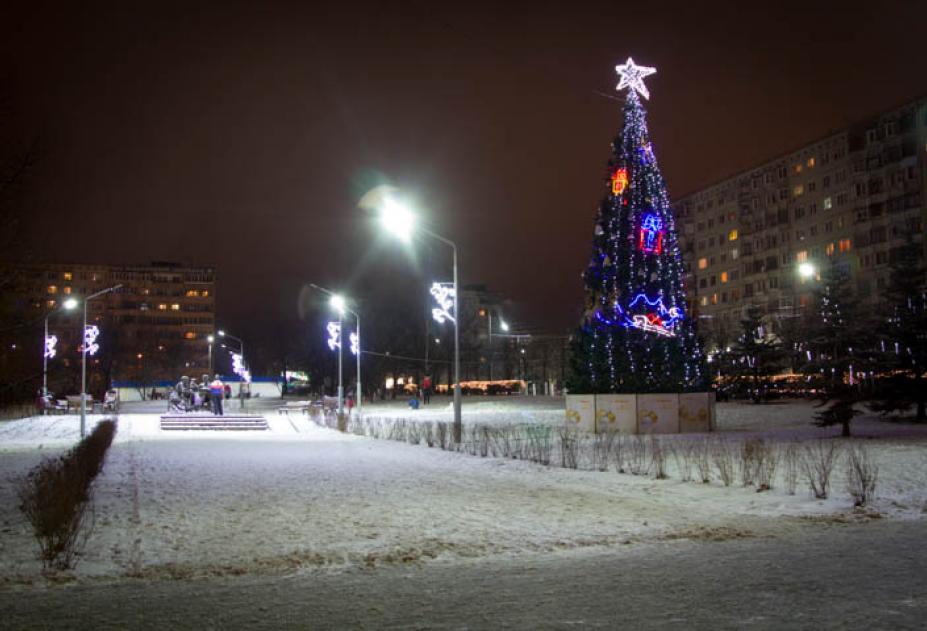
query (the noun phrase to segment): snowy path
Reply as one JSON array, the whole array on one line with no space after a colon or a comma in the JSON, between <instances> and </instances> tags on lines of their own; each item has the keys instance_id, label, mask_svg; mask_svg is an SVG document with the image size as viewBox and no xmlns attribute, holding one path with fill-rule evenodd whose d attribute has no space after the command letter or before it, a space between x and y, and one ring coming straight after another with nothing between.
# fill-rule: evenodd
<instances>
[{"instance_id":1,"label":"snowy path","mask_svg":"<svg viewBox=\"0 0 927 631\"><path fill-rule=\"evenodd\" d=\"M494 628L539 629L576 627L654 629L791 629L870 628L921 629L927 616L927 551L922 523L874 521L860 526L807 526L775 538L707 543L682 542L628 546L617 549L525 555L516 559L488 559L282 576L206 578L186 581L128 581L0 592L0 620L11 628L175 629L384 628Z\"/></svg>"}]
</instances>

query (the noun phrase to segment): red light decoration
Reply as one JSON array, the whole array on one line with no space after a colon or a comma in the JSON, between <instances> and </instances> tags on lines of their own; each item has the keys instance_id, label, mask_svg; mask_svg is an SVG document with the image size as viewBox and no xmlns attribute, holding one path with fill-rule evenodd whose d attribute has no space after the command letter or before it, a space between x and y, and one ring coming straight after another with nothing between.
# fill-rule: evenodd
<instances>
[{"instance_id":1,"label":"red light decoration","mask_svg":"<svg viewBox=\"0 0 927 631\"><path fill-rule=\"evenodd\" d=\"M612 190L613 195L621 195L627 187L628 183L628 174L626 168L622 167L615 170L611 178Z\"/></svg>"}]
</instances>

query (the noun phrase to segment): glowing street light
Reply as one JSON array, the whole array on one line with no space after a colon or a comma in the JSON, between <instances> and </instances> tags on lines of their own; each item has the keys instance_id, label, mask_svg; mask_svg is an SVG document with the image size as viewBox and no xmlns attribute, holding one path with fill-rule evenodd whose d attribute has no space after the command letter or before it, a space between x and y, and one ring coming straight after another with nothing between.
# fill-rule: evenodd
<instances>
[{"instance_id":1,"label":"glowing street light","mask_svg":"<svg viewBox=\"0 0 927 631\"><path fill-rule=\"evenodd\" d=\"M454 242L437 234L418 224L415 216L405 205L390 194L386 194L380 201L379 210L381 222L385 229L405 243L410 243L413 231L418 231L443 243L452 248L453 256L453 272L454 320L454 393L453 408L454 412L453 431L455 442L460 442L462 429L459 348L459 318L457 313L459 306L457 247Z\"/></svg>"},{"instance_id":2,"label":"glowing street light","mask_svg":"<svg viewBox=\"0 0 927 631\"><path fill-rule=\"evenodd\" d=\"M240 372L236 372L244 382L250 382L250 374L247 370L247 363L245 359L245 353L243 340L222 330L218 330L217 333L220 337L227 337L238 342L240 351L238 364L240 368ZM244 409L244 390L241 383L239 385L239 390L240 408Z\"/></svg>"},{"instance_id":3,"label":"glowing street light","mask_svg":"<svg viewBox=\"0 0 927 631\"><path fill-rule=\"evenodd\" d=\"M69 298L65 300L60 308L50 311L46 316L44 320L43 364L43 383L42 390L43 398L48 396L47 381L47 363L48 359L54 358L56 354L56 345L58 340L57 336L50 336L48 332L48 324L50 316L62 310L71 311L77 307L78 301L74 298Z\"/></svg>"},{"instance_id":4,"label":"glowing street light","mask_svg":"<svg viewBox=\"0 0 927 631\"><path fill-rule=\"evenodd\" d=\"M816 272L814 265L808 262L800 263L798 270L801 277L807 279L811 278Z\"/></svg>"},{"instance_id":5,"label":"glowing street light","mask_svg":"<svg viewBox=\"0 0 927 631\"><path fill-rule=\"evenodd\" d=\"M214 374L213 371L213 364L212 360L213 354L213 345L215 341L215 336L211 334L207 336L208 348L208 368L209 378L212 379Z\"/></svg>"},{"instance_id":6,"label":"glowing street light","mask_svg":"<svg viewBox=\"0 0 927 631\"><path fill-rule=\"evenodd\" d=\"M81 401L80 432L82 439L86 434L86 360L89 350L88 346L92 344L96 347L95 340L100 330L95 326L88 332L87 317L87 306L90 300L121 288L122 284L117 285L101 290L85 298L83 306L83 333L82 356L81 381Z\"/></svg>"}]
</instances>

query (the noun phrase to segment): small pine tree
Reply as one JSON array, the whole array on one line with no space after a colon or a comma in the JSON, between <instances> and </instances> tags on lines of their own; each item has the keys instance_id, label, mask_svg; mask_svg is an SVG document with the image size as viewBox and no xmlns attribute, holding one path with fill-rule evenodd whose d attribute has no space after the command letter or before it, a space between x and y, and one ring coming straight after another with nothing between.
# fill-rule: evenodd
<instances>
[{"instance_id":1,"label":"small pine tree","mask_svg":"<svg viewBox=\"0 0 927 631\"><path fill-rule=\"evenodd\" d=\"M604 186L607 191L600 205L594 231L592 259L583 275L586 293L585 313L572 341L571 378L568 383L570 391L593 393L624 392L673 392L704 389L707 372L692 317L686 312L683 263L667 192L650 140L645 111L637 95L650 96L640 79L656 70L636 66L630 58L627 64L618 67L622 86L631 86L624 106L624 125L613 145Z\"/></svg>"},{"instance_id":2,"label":"small pine tree","mask_svg":"<svg viewBox=\"0 0 927 631\"><path fill-rule=\"evenodd\" d=\"M909 236L906 244L894 252L890 267L891 273L880 303L878 362L880 377L876 394L870 408L880 412L903 411L916 404L916 418L920 421L927 420L927 390L922 381L927 365L927 274L924 264L921 247Z\"/></svg>"},{"instance_id":3,"label":"small pine tree","mask_svg":"<svg viewBox=\"0 0 927 631\"><path fill-rule=\"evenodd\" d=\"M754 403L759 403L764 399L769 377L782 367L784 358L780 342L766 332L763 322L763 310L757 307L750 307L740 322L741 334L728 355L733 362L735 378L741 383L748 382L751 398Z\"/></svg>"}]
</instances>

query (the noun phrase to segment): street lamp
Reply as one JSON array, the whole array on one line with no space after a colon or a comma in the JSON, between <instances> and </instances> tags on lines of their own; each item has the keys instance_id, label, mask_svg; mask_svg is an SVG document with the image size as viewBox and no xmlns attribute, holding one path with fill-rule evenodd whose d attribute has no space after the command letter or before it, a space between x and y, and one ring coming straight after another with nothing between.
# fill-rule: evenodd
<instances>
[{"instance_id":1,"label":"street lamp","mask_svg":"<svg viewBox=\"0 0 927 631\"><path fill-rule=\"evenodd\" d=\"M215 335L207 335L208 349L208 371L210 379L214 376L213 369L212 355L213 345L215 341Z\"/></svg>"},{"instance_id":2,"label":"street lamp","mask_svg":"<svg viewBox=\"0 0 927 631\"><path fill-rule=\"evenodd\" d=\"M808 262L804 262L799 265L798 271L801 277L805 279L808 279L815 275L815 266Z\"/></svg>"},{"instance_id":3,"label":"street lamp","mask_svg":"<svg viewBox=\"0 0 927 631\"><path fill-rule=\"evenodd\" d=\"M411 242L412 233L416 230L441 242L451 247L453 254L454 329L454 391L453 408L454 412L453 431L455 442L460 442L462 429L459 348L459 304L460 300L458 280L458 262L457 247L454 242L435 233L422 226L417 224L415 215L402 203L390 195L385 195L380 204L380 218L385 229L405 243Z\"/></svg>"},{"instance_id":4,"label":"street lamp","mask_svg":"<svg viewBox=\"0 0 927 631\"><path fill-rule=\"evenodd\" d=\"M339 315L339 364L338 371L339 383L338 397L339 413L343 415L343 388L342 365L342 339L341 326L344 313L349 311L356 319L356 329L355 333L357 342L356 363L356 395L355 404L359 413L361 412L362 404L361 369L361 356L362 352L361 341L361 329L359 313L349 308L346 300L343 296L323 287L310 283L311 287L330 296L329 304Z\"/></svg>"},{"instance_id":5,"label":"street lamp","mask_svg":"<svg viewBox=\"0 0 927 631\"><path fill-rule=\"evenodd\" d=\"M113 291L122 287L122 283L99 291L85 298L83 306L82 353L81 386L81 404L80 427L80 434L82 438L86 435L86 359L88 351L87 328L87 307L90 300Z\"/></svg>"},{"instance_id":6,"label":"street lamp","mask_svg":"<svg viewBox=\"0 0 927 631\"><path fill-rule=\"evenodd\" d=\"M227 337L238 342L240 350L241 362L243 371L247 371L247 365L245 357L245 353L243 340L222 330L218 330L217 332L220 337ZM244 391L242 387L242 383L240 381L239 388L240 409L244 409ZM243 382L247 378L243 375L239 375Z\"/></svg>"},{"instance_id":7,"label":"street lamp","mask_svg":"<svg viewBox=\"0 0 927 631\"><path fill-rule=\"evenodd\" d=\"M62 310L72 310L77 307L78 301L74 298L69 298L63 302L62 306L49 312L44 319L43 359L43 385L42 392L43 398L48 397L47 380L47 359L55 357L55 342L57 342L57 337L50 345L50 339L48 331L48 324L50 316Z\"/></svg>"}]
</instances>

